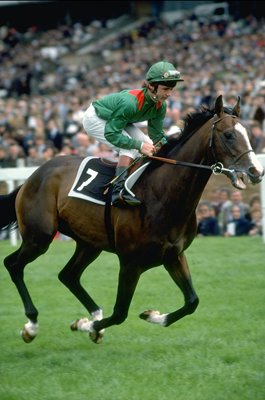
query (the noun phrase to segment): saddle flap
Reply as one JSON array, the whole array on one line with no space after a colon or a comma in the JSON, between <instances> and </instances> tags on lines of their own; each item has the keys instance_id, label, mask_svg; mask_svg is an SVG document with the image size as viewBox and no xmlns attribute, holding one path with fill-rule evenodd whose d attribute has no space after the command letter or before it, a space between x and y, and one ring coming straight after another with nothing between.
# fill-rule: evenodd
<instances>
[{"instance_id":1,"label":"saddle flap","mask_svg":"<svg viewBox=\"0 0 265 400\"><path fill-rule=\"evenodd\" d=\"M81 163L73 184L68 194L68 196L82 199L96 203L96 204L105 205L106 201L106 189L113 178L114 179L117 162L107 159L103 159L95 157L86 157ZM145 169L149 163L146 163L135 170L127 179L125 183L126 189L134 196L133 192L131 190L133 186Z\"/></svg>"}]
</instances>

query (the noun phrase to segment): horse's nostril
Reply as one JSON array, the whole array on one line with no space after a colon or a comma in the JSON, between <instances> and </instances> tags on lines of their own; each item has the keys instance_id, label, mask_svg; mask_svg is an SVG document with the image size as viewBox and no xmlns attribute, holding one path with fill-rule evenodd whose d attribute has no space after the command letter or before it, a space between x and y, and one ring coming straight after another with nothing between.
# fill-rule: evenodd
<instances>
[{"instance_id":1,"label":"horse's nostril","mask_svg":"<svg viewBox=\"0 0 265 400\"><path fill-rule=\"evenodd\" d=\"M250 170L248 170L250 175L254 177L263 177L264 175L264 168L261 173L260 171L259 171L253 166L248 169Z\"/></svg>"}]
</instances>

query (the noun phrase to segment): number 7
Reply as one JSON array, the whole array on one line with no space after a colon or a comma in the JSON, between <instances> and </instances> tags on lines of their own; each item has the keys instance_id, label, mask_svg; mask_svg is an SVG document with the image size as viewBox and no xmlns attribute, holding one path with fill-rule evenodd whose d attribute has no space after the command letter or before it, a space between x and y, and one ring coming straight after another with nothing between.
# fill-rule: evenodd
<instances>
[{"instance_id":1,"label":"number 7","mask_svg":"<svg viewBox=\"0 0 265 400\"><path fill-rule=\"evenodd\" d=\"M80 185L77 189L78 191L82 191L82 189L86 186L87 186L95 179L98 174L98 172L90 168L86 171L86 173L91 176L90 177Z\"/></svg>"}]
</instances>

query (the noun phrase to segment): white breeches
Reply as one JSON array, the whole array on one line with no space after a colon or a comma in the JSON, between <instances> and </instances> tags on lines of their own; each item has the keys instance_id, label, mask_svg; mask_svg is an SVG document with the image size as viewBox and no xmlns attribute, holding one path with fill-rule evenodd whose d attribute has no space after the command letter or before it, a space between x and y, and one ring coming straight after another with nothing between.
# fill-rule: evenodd
<instances>
[{"instance_id":1,"label":"white breeches","mask_svg":"<svg viewBox=\"0 0 265 400\"><path fill-rule=\"evenodd\" d=\"M99 142L107 144L110 147L116 150L120 155L124 155L134 159L140 156L140 152L136 149L130 149L132 150L127 149L117 148L108 141L107 140L104 135L105 129L106 121L98 117L96 113L93 105L91 104L84 114L83 121L83 126L87 134L95 138ZM145 134L133 124L127 126L125 130L122 131L122 134L133 138L142 142L153 143L149 136Z\"/></svg>"}]
</instances>

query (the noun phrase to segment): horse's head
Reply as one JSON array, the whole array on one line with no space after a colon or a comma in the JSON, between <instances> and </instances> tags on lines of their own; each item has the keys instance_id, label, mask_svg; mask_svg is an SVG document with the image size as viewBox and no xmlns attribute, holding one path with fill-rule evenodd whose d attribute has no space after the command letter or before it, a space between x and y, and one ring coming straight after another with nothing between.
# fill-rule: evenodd
<instances>
[{"instance_id":1,"label":"horse's head","mask_svg":"<svg viewBox=\"0 0 265 400\"><path fill-rule=\"evenodd\" d=\"M211 119L212 123L212 133L210 143L211 152L215 162L220 161L224 167L222 173L226 174L231 180L234 187L240 189L245 189L249 180L254 184L260 183L264 174L264 170L261 164L258 160L251 146L246 128L242 124L239 119L240 113L240 98L239 96L237 102L232 110L229 110L223 106L222 94L216 99L215 106L215 116Z\"/></svg>"}]
</instances>

